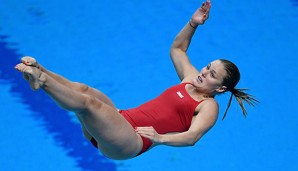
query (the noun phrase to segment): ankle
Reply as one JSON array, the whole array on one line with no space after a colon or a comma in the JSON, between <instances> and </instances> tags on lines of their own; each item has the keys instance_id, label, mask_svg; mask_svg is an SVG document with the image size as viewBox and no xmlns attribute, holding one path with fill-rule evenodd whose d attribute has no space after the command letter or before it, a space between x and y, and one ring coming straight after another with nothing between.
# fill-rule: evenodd
<instances>
[{"instance_id":1,"label":"ankle","mask_svg":"<svg viewBox=\"0 0 298 171\"><path fill-rule=\"evenodd\" d=\"M47 81L47 77L46 72L45 74L42 70L39 76L38 80L41 86L41 87L45 86Z\"/></svg>"}]
</instances>

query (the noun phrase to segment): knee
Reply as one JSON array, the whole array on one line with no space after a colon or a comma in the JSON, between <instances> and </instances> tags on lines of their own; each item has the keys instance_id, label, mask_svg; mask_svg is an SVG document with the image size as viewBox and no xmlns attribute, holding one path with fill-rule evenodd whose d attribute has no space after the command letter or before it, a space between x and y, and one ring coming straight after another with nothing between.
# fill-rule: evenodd
<instances>
[{"instance_id":1,"label":"knee","mask_svg":"<svg viewBox=\"0 0 298 171\"><path fill-rule=\"evenodd\" d=\"M82 93L84 93L88 91L90 87L85 84L79 83L80 82L75 82L76 86L76 90Z\"/></svg>"},{"instance_id":2,"label":"knee","mask_svg":"<svg viewBox=\"0 0 298 171\"><path fill-rule=\"evenodd\" d=\"M93 96L89 95L86 95L85 101L85 105L86 109L97 108L95 109L101 108L102 104L103 105L101 101L97 98Z\"/></svg>"}]
</instances>

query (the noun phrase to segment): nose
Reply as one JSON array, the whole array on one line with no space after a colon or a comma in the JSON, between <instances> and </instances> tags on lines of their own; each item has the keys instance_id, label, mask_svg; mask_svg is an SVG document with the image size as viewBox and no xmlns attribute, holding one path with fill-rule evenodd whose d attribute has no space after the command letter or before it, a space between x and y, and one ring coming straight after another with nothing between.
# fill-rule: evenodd
<instances>
[{"instance_id":1,"label":"nose","mask_svg":"<svg viewBox=\"0 0 298 171\"><path fill-rule=\"evenodd\" d=\"M210 72L207 70L203 70L201 74L203 75L201 76L205 78L208 74Z\"/></svg>"},{"instance_id":2,"label":"nose","mask_svg":"<svg viewBox=\"0 0 298 171\"><path fill-rule=\"evenodd\" d=\"M202 72L202 77L206 78L204 77L206 77L204 72Z\"/></svg>"}]
</instances>

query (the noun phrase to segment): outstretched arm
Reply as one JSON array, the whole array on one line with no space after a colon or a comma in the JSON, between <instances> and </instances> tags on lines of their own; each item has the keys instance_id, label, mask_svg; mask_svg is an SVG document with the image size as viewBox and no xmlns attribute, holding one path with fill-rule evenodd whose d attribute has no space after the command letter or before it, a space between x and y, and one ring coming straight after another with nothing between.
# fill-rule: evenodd
<instances>
[{"instance_id":1,"label":"outstretched arm","mask_svg":"<svg viewBox=\"0 0 298 171\"><path fill-rule=\"evenodd\" d=\"M178 34L175 39L173 43L170 51L170 55L174 65L177 73L181 81L182 81L187 77L194 75L196 75L198 72L193 66L190 62L186 52L190 44L192 38L195 32L198 25L203 25L204 23L208 18L211 6L211 4L210 0L207 0L207 1L203 3L201 7L194 13L191 19Z\"/></svg>"}]
</instances>

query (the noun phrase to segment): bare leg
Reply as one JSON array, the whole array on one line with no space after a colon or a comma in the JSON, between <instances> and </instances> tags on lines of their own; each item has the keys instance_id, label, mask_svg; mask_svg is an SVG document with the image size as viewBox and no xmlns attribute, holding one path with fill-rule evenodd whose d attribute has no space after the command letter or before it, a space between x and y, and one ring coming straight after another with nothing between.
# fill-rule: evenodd
<instances>
[{"instance_id":1,"label":"bare leg","mask_svg":"<svg viewBox=\"0 0 298 171\"><path fill-rule=\"evenodd\" d=\"M96 97L108 105L109 105L112 107L116 108L112 101L105 95L101 92L93 88L81 83L75 82L73 82L53 72L48 70L38 63L33 57L26 56L21 59L22 63L28 66L33 66L40 69L40 70L48 75L60 83L69 88L73 90L75 90L85 94L88 94ZM25 77L27 76L25 75L24 75L25 79L29 79Z\"/></svg>"},{"instance_id":2,"label":"bare leg","mask_svg":"<svg viewBox=\"0 0 298 171\"><path fill-rule=\"evenodd\" d=\"M48 70L38 63L35 58L28 56L26 56L21 59L22 63L28 66L33 66L39 69L43 72L45 73L61 84L73 90L78 91L85 94L94 96L99 99L104 103L116 109L115 105L113 103L106 95L99 91L93 88L81 83L75 82L73 82L53 72ZM85 127L84 122L83 124L82 120L78 114L76 114L76 115L80 122L82 127L82 130L86 139L90 140L92 137ZM24 74L24 78L27 80L29 80L28 76L25 72Z\"/></svg>"},{"instance_id":3,"label":"bare leg","mask_svg":"<svg viewBox=\"0 0 298 171\"><path fill-rule=\"evenodd\" d=\"M99 148L105 156L115 159L127 159L133 157L138 154L142 147L142 141L139 135L135 133L135 132L129 123L114 108L104 103L95 97L75 91L61 84L51 77L34 67L27 66L23 64L19 64L16 68L21 71L27 74L30 82L38 83L39 86L61 107L67 110L75 112L79 115L86 127L89 133L97 140Z\"/></svg>"}]
</instances>

